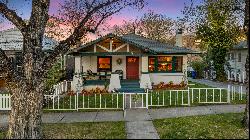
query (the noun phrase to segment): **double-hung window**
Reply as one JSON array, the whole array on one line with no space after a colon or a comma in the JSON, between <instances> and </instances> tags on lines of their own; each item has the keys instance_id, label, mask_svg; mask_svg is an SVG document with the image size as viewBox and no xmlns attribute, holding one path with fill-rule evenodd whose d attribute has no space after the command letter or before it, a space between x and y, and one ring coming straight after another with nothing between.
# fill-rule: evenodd
<instances>
[{"instance_id":1,"label":"double-hung window","mask_svg":"<svg viewBox=\"0 0 250 140\"><path fill-rule=\"evenodd\" d=\"M154 72L156 73L173 72L182 72L183 57L181 56L149 56L149 61L148 68L149 72L154 73Z\"/></svg>"}]
</instances>

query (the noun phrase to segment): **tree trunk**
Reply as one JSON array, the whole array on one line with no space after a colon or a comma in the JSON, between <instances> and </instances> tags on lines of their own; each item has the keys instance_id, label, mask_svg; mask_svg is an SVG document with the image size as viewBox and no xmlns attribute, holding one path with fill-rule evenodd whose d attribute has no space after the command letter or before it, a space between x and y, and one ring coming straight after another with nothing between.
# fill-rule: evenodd
<instances>
[{"instance_id":1,"label":"tree trunk","mask_svg":"<svg viewBox=\"0 0 250 140\"><path fill-rule=\"evenodd\" d=\"M18 83L16 83L16 86L9 87L12 94L11 101L11 112L9 120L9 126L8 137L16 139L37 139L42 138L42 133L41 126L42 120L41 120L43 100L43 95L44 87L43 78L39 76L39 71L41 70L40 66L42 55L41 57L42 52L41 50L42 40L35 39L35 37L40 36L38 32L32 32L32 28L30 28L30 31L24 35L23 42L23 47L25 51L23 53L23 66L21 72L22 76L25 78Z\"/></svg>"},{"instance_id":2,"label":"tree trunk","mask_svg":"<svg viewBox=\"0 0 250 140\"><path fill-rule=\"evenodd\" d=\"M245 125L248 130L249 128L249 53L248 51L247 55L245 67L246 75L246 101L247 99L246 104L246 106L244 120L243 120ZM249 33L249 0L245 0L245 10L244 27L245 33L247 37L247 46L249 49L248 45L249 47L249 38L250 40Z\"/></svg>"},{"instance_id":3,"label":"tree trunk","mask_svg":"<svg viewBox=\"0 0 250 140\"><path fill-rule=\"evenodd\" d=\"M42 114L43 96L43 91L40 90L42 86L40 84L39 88L34 89L36 90L31 90L24 86L20 88L16 88L12 90L11 105L11 112L9 120L9 127L8 136L9 138L20 139L37 139L42 138L41 124L42 122L41 118Z\"/></svg>"}]
</instances>

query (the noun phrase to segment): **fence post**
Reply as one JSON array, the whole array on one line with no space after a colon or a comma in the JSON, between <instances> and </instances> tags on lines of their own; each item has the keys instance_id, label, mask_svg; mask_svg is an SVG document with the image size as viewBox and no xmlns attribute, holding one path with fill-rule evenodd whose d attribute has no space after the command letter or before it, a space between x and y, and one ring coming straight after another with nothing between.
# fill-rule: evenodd
<instances>
[{"instance_id":1,"label":"fence post","mask_svg":"<svg viewBox=\"0 0 250 140\"><path fill-rule=\"evenodd\" d=\"M146 99L146 107L148 110L148 90L147 88Z\"/></svg>"},{"instance_id":2,"label":"fence post","mask_svg":"<svg viewBox=\"0 0 250 140\"><path fill-rule=\"evenodd\" d=\"M77 112L78 110L78 99L79 95L78 97L79 92L77 92L76 101L76 107L75 105Z\"/></svg>"},{"instance_id":3,"label":"fence post","mask_svg":"<svg viewBox=\"0 0 250 140\"><path fill-rule=\"evenodd\" d=\"M125 94L123 94L123 110L125 110Z\"/></svg>"},{"instance_id":4,"label":"fence post","mask_svg":"<svg viewBox=\"0 0 250 140\"><path fill-rule=\"evenodd\" d=\"M188 89L188 106L190 106L190 97L189 86Z\"/></svg>"},{"instance_id":5,"label":"fence post","mask_svg":"<svg viewBox=\"0 0 250 140\"><path fill-rule=\"evenodd\" d=\"M192 104L193 102L193 89L190 91L192 91L191 94ZM189 86L188 89L189 91Z\"/></svg>"},{"instance_id":6,"label":"fence post","mask_svg":"<svg viewBox=\"0 0 250 140\"><path fill-rule=\"evenodd\" d=\"M240 95L240 100L242 100L242 93L243 95L242 91L243 93L243 88L241 84L240 89L241 89L240 93L241 97Z\"/></svg>"},{"instance_id":7,"label":"fence post","mask_svg":"<svg viewBox=\"0 0 250 140\"><path fill-rule=\"evenodd\" d=\"M228 85L227 96L227 103L230 103L230 85Z\"/></svg>"},{"instance_id":8,"label":"fence post","mask_svg":"<svg viewBox=\"0 0 250 140\"><path fill-rule=\"evenodd\" d=\"M234 75L235 77L234 76L236 82L237 80L237 74L235 69Z\"/></svg>"},{"instance_id":9,"label":"fence post","mask_svg":"<svg viewBox=\"0 0 250 140\"><path fill-rule=\"evenodd\" d=\"M244 74L244 70L242 73L242 82L244 83L245 82L244 79L245 79Z\"/></svg>"}]
</instances>

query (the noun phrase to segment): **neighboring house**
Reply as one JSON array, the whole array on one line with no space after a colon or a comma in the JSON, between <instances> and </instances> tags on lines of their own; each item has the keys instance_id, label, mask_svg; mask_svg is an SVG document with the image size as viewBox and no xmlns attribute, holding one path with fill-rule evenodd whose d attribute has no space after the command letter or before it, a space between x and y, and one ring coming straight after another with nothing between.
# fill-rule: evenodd
<instances>
[{"instance_id":1,"label":"neighboring house","mask_svg":"<svg viewBox=\"0 0 250 140\"><path fill-rule=\"evenodd\" d=\"M158 84L161 82L169 83L171 80L174 83L181 83L182 81L186 82L187 72L187 54L197 54L198 52L178 46L182 46L181 30L176 37L176 46L172 46L168 44L158 42L154 40L151 40L141 36L133 34L129 34L121 36L118 36L114 34L108 34L71 51L67 54L75 56L75 74L73 80L73 90L80 90L81 88L90 89L102 84L100 79L103 77L109 81L109 91L117 89L121 92L134 92L145 91L139 89L152 88L152 84ZM92 81L92 85L91 83L87 81Z\"/></svg>"},{"instance_id":2,"label":"neighboring house","mask_svg":"<svg viewBox=\"0 0 250 140\"><path fill-rule=\"evenodd\" d=\"M231 49L227 55L227 66L226 64L225 68L227 75L230 71L230 75L228 75L228 78L235 81L235 72L236 74L236 81L242 82L244 77L244 81L246 78L246 74L245 69L246 59L248 52L248 50L247 41L242 41L236 45Z\"/></svg>"},{"instance_id":3,"label":"neighboring house","mask_svg":"<svg viewBox=\"0 0 250 140\"><path fill-rule=\"evenodd\" d=\"M18 72L21 68L22 58L22 53L23 41L23 37L20 31L16 28L11 28L11 29L0 31L0 47L6 54L11 60L14 63L13 68L17 69ZM56 45L57 42L54 40L45 36L43 42L43 51L47 53L51 52L53 49L52 47ZM0 77L0 88L4 86L4 82L2 77Z\"/></svg>"}]
</instances>

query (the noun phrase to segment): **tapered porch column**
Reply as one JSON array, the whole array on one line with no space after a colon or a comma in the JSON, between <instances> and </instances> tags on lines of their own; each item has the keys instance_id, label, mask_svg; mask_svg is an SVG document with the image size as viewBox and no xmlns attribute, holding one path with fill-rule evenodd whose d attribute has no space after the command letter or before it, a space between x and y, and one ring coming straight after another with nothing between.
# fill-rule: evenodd
<instances>
[{"instance_id":1,"label":"tapered porch column","mask_svg":"<svg viewBox=\"0 0 250 140\"><path fill-rule=\"evenodd\" d=\"M152 87L149 73L148 72L148 56L143 56L141 57L142 61L141 72L142 70L141 74L140 81L140 88L144 88L145 90L145 88L152 89Z\"/></svg>"},{"instance_id":2,"label":"tapered porch column","mask_svg":"<svg viewBox=\"0 0 250 140\"><path fill-rule=\"evenodd\" d=\"M71 91L72 90L76 92L79 87L79 90L81 90L81 87L78 86L82 86L82 77L80 76L81 72L81 65L82 67L81 60L81 56L75 56L75 69L73 79L73 85L70 87L72 87Z\"/></svg>"}]
</instances>

